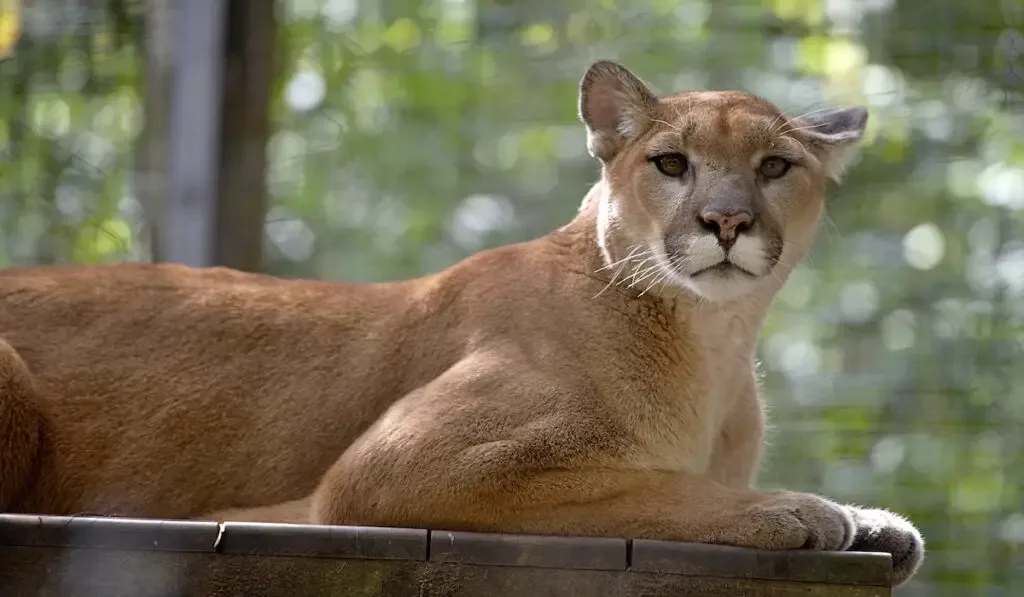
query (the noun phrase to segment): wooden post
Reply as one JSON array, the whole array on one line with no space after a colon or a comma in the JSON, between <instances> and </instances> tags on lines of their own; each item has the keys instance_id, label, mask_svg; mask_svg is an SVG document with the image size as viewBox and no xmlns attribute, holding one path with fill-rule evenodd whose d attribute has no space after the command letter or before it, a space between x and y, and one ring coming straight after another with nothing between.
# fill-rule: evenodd
<instances>
[{"instance_id":1,"label":"wooden post","mask_svg":"<svg viewBox=\"0 0 1024 597\"><path fill-rule=\"evenodd\" d=\"M170 150L165 209L156 239L160 244L156 253L163 259L195 266L209 266L215 263L214 242L221 127L220 118L225 17L227 5L226 0L178 0L173 7L172 67L170 88L169 133Z\"/></svg>"},{"instance_id":2,"label":"wooden post","mask_svg":"<svg viewBox=\"0 0 1024 597\"><path fill-rule=\"evenodd\" d=\"M274 75L274 44L276 36L275 1L271 0L229 0L223 81L220 171L215 249L215 264L253 272L262 270L262 246L266 208L267 145L270 133L269 109L271 88Z\"/></svg>"},{"instance_id":3,"label":"wooden post","mask_svg":"<svg viewBox=\"0 0 1024 597\"><path fill-rule=\"evenodd\" d=\"M149 0L143 27L143 36L139 43L145 57L146 68L143 72L144 124L136 150L136 173L135 178L138 197L143 207L144 218L136 254L143 261L162 261L162 243L159 238L167 203L166 199L170 144L169 101L172 66L172 40L174 32L173 13L170 8L171 0Z\"/></svg>"},{"instance_id":4,"label":"wooden post","mask_svg":"<svg viewBox=\"0 0 1024 597\"><path fill-rule=\"evenodd\" d=\"M150 211L153 260L176 262L199 267L218 265L253 271L260 270L265 198L266 145L269 134L269 104L275 31L274 0L176 0L162 9L159 1L150 15L163 15L169 24L170 66L160 64L158 54L149 60L157 68L151 76L160 78L162 66L165 83L155 79L146 86L150 95L166 89L166 100L158 95L147 99L154 132L146 137L149 148L144 203ZM151 23L151 32L160 33L160 27ZM160 34L151 45L159 48ZM166 115L166 125L160 122L160 115Z\"/></svg>"}]
</instances>

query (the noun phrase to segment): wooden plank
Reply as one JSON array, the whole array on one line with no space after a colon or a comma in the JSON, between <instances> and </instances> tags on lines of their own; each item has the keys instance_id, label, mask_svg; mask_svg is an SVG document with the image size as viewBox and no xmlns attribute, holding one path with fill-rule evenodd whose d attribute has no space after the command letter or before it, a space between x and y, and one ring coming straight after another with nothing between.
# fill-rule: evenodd
<instances>
[{"instance_id":1,"label":"wooden plank","mask_svg":"<svg viewBox=\"0 0 1024 597\"><path fill-rule=\"evenodd\" d=\"M244 523L230 522L224 524L224 531L217 552L227 554L325 556L353 559L406 560L427 560L428 534L426 530L406 529L265 523Z\"/></svg>"},{"instance_id":2,"label":"wooden plank","mask_svg":"<svg viewBox=\"0 0 1024 597\"><path fill-rule=\"evenodd\" d=\"M634 540L632 547L632 570L713 577L757 579L781 579L817 583L861 584L880 586L891 585L891 565L878 566L878 558L890 559L889 555L858 552L827 553L808 551L760 551L726 546L643 540Z\"/></svg>"},{"instance_id":3,"label":"wooden plank","mask_svg":"<svg viewBox=\"0 0 1024 597\"><path fill-rule=\"evenodd\" d=\"M211 522L118 518L84 517L63 517L16 515L0 515L0 545L11 546L142 550L212 552L219 533L218 523Z\"/></svg>"},{"instance_id":4,"label":"wooden plank","mask_svg":"<svg viewBox=\"0 0 1024 597\"><path fill-rule=\"evenodd\" d=\"M0 515L0 584L8 595L58 594L62 595L149 596L165 595L301 597L337 595L480 597L592 596L599 595L639 597L667 595L806 597L890 597L891 591L884 581L892 564L888 554L856 554L817 552L767 552L693 544L583 538L528 536L363 527L196 522L18 515Z\"/></svg>"},{"instance_id":5,"label":"wooden plank","mask_svg":"<svg viewBox=\"0 0 1024 597\"><path fill-rule=\"evenodd\" d=\"M431 533L430 558L432 562L502 566L523 566L585 570L625 570L628 566L628 543L625 539L506 535L464 532L435 531Z\"/></svg>"}]
</instances>

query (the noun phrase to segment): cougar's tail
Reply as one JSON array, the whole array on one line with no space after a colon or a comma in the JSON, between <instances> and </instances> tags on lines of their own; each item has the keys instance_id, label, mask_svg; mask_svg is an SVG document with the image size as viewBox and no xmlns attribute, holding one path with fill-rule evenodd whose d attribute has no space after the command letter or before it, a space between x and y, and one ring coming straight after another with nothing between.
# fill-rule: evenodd
<instances>
[{"instance_id":1,"label":"cougar's tail","mask_svg":"<svg viewBox=\"0 0 1024 597\"><path fill-rule=\"evenodd\" d=\"M39 408L33 381L27 366L12 346L0 337L0 512L11 510L31 486L42 446L44 425L44 417Z\"/></svg>"}]
</instances>

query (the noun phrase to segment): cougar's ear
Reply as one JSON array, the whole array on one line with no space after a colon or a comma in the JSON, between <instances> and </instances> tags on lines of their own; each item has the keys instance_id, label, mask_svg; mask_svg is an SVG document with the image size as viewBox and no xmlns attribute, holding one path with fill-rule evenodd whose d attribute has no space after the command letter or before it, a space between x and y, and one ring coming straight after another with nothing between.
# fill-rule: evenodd
<instances>
[{"instance_id":1,"label":"cougar's ear","mask_svg":"<svg viewBox=\"0 0 1024 597\"><path fill-rule=\"evenodd\" d=\"M579 88L579 117L586 126L588 135L587 143L590 154L603 161L608 161L614 157L628 140L643 132L650 125L658 99L641 80L624 67L612 61L598 61L591 65L583 77Z\"/></svg>"},{"instance_id":2,"label":"cougar's ear","mask_svg":"<svg viewBox=\"0 0 1024 597\"><path fill-rule=\"evenodd\" d=\"M827 176L836 181L840 180L851 160L856 154L856 149L865 131L868 118L868 111L865 107L855 106L813 113L793 120L790 129L808 143L824 167Z\"/></svg>"}]
</instances>

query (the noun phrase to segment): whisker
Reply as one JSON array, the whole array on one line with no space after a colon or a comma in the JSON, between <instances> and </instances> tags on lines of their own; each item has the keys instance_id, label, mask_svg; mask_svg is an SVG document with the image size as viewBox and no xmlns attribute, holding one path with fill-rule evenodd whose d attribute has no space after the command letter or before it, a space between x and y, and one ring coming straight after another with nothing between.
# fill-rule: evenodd
<instances>
[{"instance_id":1,"label":"whisker","mask_svg":"<svg viewBox=\"0 0 1024 597\"><path fill-rule=\"evenodd\" d=\"M635 283L638 278L646 277L646 274L653 270L658 265L648 266L645 265L653 258L653 254L643 260L632 269L632 274L627 278Z\"/></svg>"},{"instance_id":2,"label":"whisker","mask_svg":"<svg viewBox=\"0 0 1024 597\"><path fill-rule=\"evenodd\" d=\"M842 108L842 106L825 105L826 106L806 112L790 120L793 121L799 120L812 115L831 110L837 110Z\"/></svg>"},{"instance_id":3,"label":"whisker","mask_svg":"<svg viewBox=\"0 0 1024 597\"><path fill-rule=\"evenodd\" d=\"M621 271L621 269L616 271L606 285L596 294L592 296L592 300L597 298L613 285L618 275Z\"/></svg>"},{"instance_id":4,"label":"whisker","mask_svg":"<svg viewBox=\"0 0 1024 597\"><path fill-rule=\"evenodd\" d=\"M659 263L655 262L653 266L648 266L627 288L634 288L644 283L652 277L656 277L662 273L661 267Z\"/></svg>"},{"instance_id":5,"label":"whisker","mask_svg":"<svg viewBox=\"0 0 1024 597\"><path fill-rule=\"evenodd\" d=\"M642 296L657 284L658 282L667 278L667 274L663 273L659 276L655 277L654 281L644 289L638 296Z\"/></svg>"},{"instance_id":6,"label":"whisker","mask_svg":"<svg viewBox=\"0 0 1024 597\"><path fill-rule=\"evenodd\" d=\"M600 291L591 297L591 300L597 299L599 297L609 288L612 286L612 282L614 281L614 278L608 282Z\"/></svg>"},{"instance_id":7,"label":"whisker","mask_svg":"<svg viewBox=\"0 0 1024 597\"><path fill-rule=\"evenodd\" d=\"M671 274L678 271L680 266L685 259L685 255L677 255L669 257L667 270L662 276L660 282L660 287L657 293L664 295L666 289L666 285L673 279ZM673 285L673 298L678 297L679 289L677 286Z\"/></svg>"},{"instance_id":8,"label":"whisker","mask_svg":"<svg viewBox=\"0 0 1024 597\"><path fill-rule=\"evenodd\" d=\"M632 259L638 259L643 255L649 253L649 251L640 252L640 255L631 255L638 249L642 247L639 244L634 246L629 255L625 258L614 263L620 265L616 270L607 284L596 294L591 298L593 299L597 298L613 285L618 285L616 281L623 271L628 265L628 261Z\"/></svg>"},{"instance_id":9,"label":"whisker","mask_svg":"<svg viewBox=\"0 0 1024 597\"><path fill-rule=\"evenodd\" d=\"M789 121L786 118L785 112L780 110L780 113L769 124L768 129L770 134L772 135L776 134L775 128L776 124L781 121L783 122L777 126L782 126Z\"/></svg>"},{"instance_id":10,"label":"whisker","mask_svg":"<svg viewBox=\"0 0 1024 597\"><path fill-rule=\"evenodd\" d=\"M630 280L635 280L639 272L639 269L643 263L647 261L647 258L639 265L634 265L631 270L631 274L626 276L615 285L618 286Z\"/></svg>"},{"instance_id":11,"label":"whisker","mask_svg":"<svg viewBox=\"0 0 1024 597\"><path fill-rule=\"evenodd\" d=\"M783 136L787 136L791 133L804 130L808 130L822 127L827 125L830 123L826 123L822 122L824 123L819 123L797 127L795 126L785 130L780 131L779 134Z\"/></svg>"},{"instance_id":12,"label":"whisker","mask_svg":"<svg viewBox=\"0 0 1024 597\"><path fill-rule=\"evenodd\" d=\"M837 237L842 241L843 235L836 223L827 213L823 215L826 225L825 227L827 232L829 229L829 224L835 232ZM831 233L827 233L829 234L829 239L830 245L832 240Z\"/></svg>"},{"instance_id":13,"label":"whisker","mask_svg":"<svg viewBox=\"0 0 1024 597\"><path fill-rule=\"evenodd\" d=\"M673 108L678 118L681 120L684 118L678 106L673 104ZM692 97L690 101L692 102ZM689 106L688 109L689 111Z\"/></svg>"},{"instance_id":14,"label":"whisker","mask_svg":"<svg viewBox=\"0 0 1024 597\"><path fill-rule=\"evenodd\" d=\"M774 279L782 286L786 283L778 275L774 266L769 269L769 272ZM777 261L775 265L780 265ZM787 263L782 265L788 265Z\"/></svg>"},{"instance_id":15,"label":"whisker","mask_svg":"<svg viewBox=\"0 0 1024 597\"><path fill-rule=\"evenodd\" d=\"M774 268L780 267L786 270L787 275L793 272L798 265L785 262L781 261L781 258L777 258L772 261L772 270L774 274Z\"/></svg>"},{"instance_id":16,"label":"whisker","mask_svg":"<svg viewBox=\"0 0 1024 597\"><path fill-rule=\"evenodd\" d=\"M647 273L658 268L660 265L657 263L652 264L654 265L649 266L640 273L637 274L646 277Z\"/></svg>"},{"instance_id":17,"label":"whisker","mask_svg":"<svg viewBox=\"0 0 1024 597\"><path fill-rule=\"evenodd\" d=\"M816 128L827 125L827 123L819 123L802 126L795 126L800 123L800 121L808 116L827 111L842 109L842 106L825 105L824 107L809 111L789 120L786 124L789 124L791 128L783 131L781 126L777 134L786 135L794 131Z\"/></svg>"},{"instance_id":18,"label":"whisker","mask_svg":"<svg viewBox=\"0 0 1024 597\"><path fill-rule=\"evenodd\" d=\"M805 127L796 127L800 120L809 116L822 112L838 108L831 105L827 105L820 108L807 111L795 117L785 119L778 123L777 128L771 131L771 135L785 135L795 130L801 130ZM786 131L786 126L792 127ZM814 126L821 126L820 125L812 125Z\"/></svg>"},{"instance_id":19,"label":"whisker","mask_svg":"<svg viewBox=\"0 0 1024 597\"><path fill-rule=\"evenodd\" d=\"M637 285L642 284L652 275L648 274L636 279L627 286L627 288L635 288Z\"/></svg>"},{"instance_id":20,"label":"whisker","mask_svg":"<svg viewBox=\"0 0 1024 597\"><path fill-rule=\"evenodd\" d=\"M625 262L632 258L637 249L641 248L641 245L637 244L638 245L633 245L632 249L624 258L614 262L607 264L604 266L595 270L594 269L595 273L600 272Z\"/></svg>"},{"instance_id":21,"label":"whisker","mask_svg":"<svg viewBox=\"0 0 1024 597\"><path fill-rule=\"evenodd\" d=\"M662 120L656 119L651 120L654 122L663 124L667 126L676 132L681 132L681 128L670 123Z\"/></svg>"}]
</instances>

